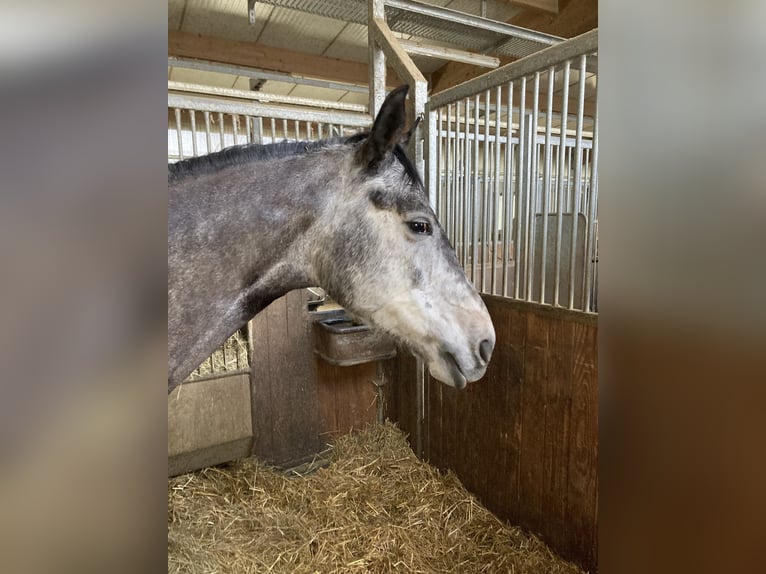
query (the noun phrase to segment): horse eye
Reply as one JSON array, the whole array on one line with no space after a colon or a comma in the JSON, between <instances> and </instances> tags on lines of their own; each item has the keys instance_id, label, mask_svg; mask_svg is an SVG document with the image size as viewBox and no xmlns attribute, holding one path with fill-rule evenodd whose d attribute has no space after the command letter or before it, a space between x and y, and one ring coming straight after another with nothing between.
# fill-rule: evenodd
<instances>
[{"instance_id":1,"label":"horse eye","mask_svg":"<svg viewBox=\"0 0 766 574\"><path fill-rule=\"evenodd\" d=\"M408 226L413 233L421 235L432 235L432 228L431 224L425 221L412 221L408 222Z\"/></svg>"}]
</instances>

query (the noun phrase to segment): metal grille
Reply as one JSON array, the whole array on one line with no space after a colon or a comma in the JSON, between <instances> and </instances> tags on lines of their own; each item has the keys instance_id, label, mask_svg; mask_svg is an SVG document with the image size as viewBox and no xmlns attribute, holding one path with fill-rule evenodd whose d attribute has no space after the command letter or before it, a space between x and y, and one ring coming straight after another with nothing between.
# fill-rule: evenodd
<instances>
[{"instance_id":1,"label":"metal grille","mask_svg":"<svg viewBox=\"0 0 766 574\"><path fill-rule=\"evenodd\" d=\"M287 140L292 141L303 141L350 135L372 124L368 114L341 111L311 110L264 104L217 100L186 95L168 94L168 163L217 151L229 146L250 143L265 144ZM247 372L250 366L249 345L246 333L239 330L221 346L194 371L187 380L195 380L222 373Z\"/></svg>"},{"instance_id":2,"label":"metal grille","mask_svg":"<svg viewBox=\"0 0 766 574\"><path fill-rule=\"evenodd\" d=\"M388 25L394 31L440 42L444 42L465 49L517 57L521 57L559 42L559 38L438 6L412 0L385 0L385 14ZM261 3L354 23L367 25L368 9L368 0L257 0Z\"/></svg>"},{"instance_id":3,"label":"metal grille","mask_svg":"<svg viewBox=\"0 0 766 574\"><path fill-rule=\"evenodd\" d=\"M428 103L427 157L429 194L433 205L470 279L482 293L596 313L598 158L597 73L589 62L597 52L597 32L595 31L546 50L434 96Z\"/></svg>"}]
</instances>

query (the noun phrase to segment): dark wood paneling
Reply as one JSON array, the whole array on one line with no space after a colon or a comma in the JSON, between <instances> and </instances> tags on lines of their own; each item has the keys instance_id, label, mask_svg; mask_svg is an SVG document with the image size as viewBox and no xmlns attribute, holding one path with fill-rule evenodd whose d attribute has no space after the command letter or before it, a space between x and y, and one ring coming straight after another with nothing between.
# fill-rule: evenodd
<instances>
[{"instance_id":1,"label":"dark wood paneling","mask_svg":"<svg viewBox=\"0 0 766 574\"><path fill-rule=\"evenodd\" d=\"M597 325L595 316L492 297L484 297L496 329L497 343L487 375L463 391L457 391L427 377L424 433L425 457L438 467L454 471L469 490L499 517L539 535L563 556L592 571L596 571L597 531ZM397 404L388 414L404 428L412 428L415 415L415 379L413 370L411 375L395 382ZM400 368L415 361L400 354L397 362Z\"/></svg>"},{"instance_id":2,"label":"dark wood paneling","mask_svg":"<svg viewBox=\"0 0 766 574\"><path fill-rule=\"evenodd\" d=\"M395 358L383 362L382 367L384 382L383 391L384 409L384 416L398 424L400 429L409 436L410 442L413 446L417 423L416 384L416 360L407 350L401 347L397 347L397 354Z\"/></svg>"},{"instance_id":3,"label":"dark wood paneling","mask_svg":"<svg viewBox=\"0 0 766 574\"><path fill-rule=\"evenodd\" d=\"M320 419L320 433L323 440L331 440L352 431L361 429L377 420L377 399L376 384L378 375L377 363L372 362L351 366L335 366L315 355Z\"/></svg>"},{"instance_id":4,"label":"dark wood paneling","mask_svg":"<svg viewBox=\"0 0 766 574\"><path fill-rule=\"evenodd\" d=\"M285 464L305 458L320 450L318 401L310 315L307 310L307 298L305 290L296 290L277 300L253 319L252 326L253 347L251 387L254 443L253 454L266 461L275 464Z\"/></svg>"}]
</instances>

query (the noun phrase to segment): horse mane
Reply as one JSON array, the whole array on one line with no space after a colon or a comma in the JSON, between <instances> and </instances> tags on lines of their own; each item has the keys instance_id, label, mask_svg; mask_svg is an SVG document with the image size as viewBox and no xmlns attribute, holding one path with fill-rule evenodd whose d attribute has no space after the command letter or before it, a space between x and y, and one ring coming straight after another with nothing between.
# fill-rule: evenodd
<instances>
[{"instance_id":1,"label":"horse mane","mask_svg":"<svg viewBox=\"0 0 766 574\"><path fill-rule=\"evenodd\" d=\"M306 154L339 144L351 145L359 142L367 138L370 132L361 132L348 137L336 137L327 139L310 141L285 141L269 144L241 144L228 147L220 151L201 156L186 159L168 165L168 172L169 182L193 176L213 173L228 167L254 162ZM422 180L417 170L401 146L397 144L392 151L394 155L404 168L406 175L415 183L423 187Z\"/></svg>"}]
</instances>

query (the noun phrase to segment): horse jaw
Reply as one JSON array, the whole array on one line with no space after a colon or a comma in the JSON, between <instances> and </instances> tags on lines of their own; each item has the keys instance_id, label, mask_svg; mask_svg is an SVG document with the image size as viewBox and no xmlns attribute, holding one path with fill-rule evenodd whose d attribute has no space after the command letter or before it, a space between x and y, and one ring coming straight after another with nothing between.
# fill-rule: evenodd
<instances>
[{"instance_id":1,"label":"horse jaw","mask_svg":"<svg viewBox=\"0 0 766 574\"><path fill-rule=\"evenodd\" d=\"M393 296L381 307L367 317L371 324L385 331L404 343L427 365L430 373L434 378L450 386L460 389L484 376L495 344L495 334L491 319L480 297L466 282L466 292L453 302L442 300L432 303L425 292L418 290L409 290ZM481 352L481 344L486 340L485 353Z\"/></svg>"}]
</instances>

